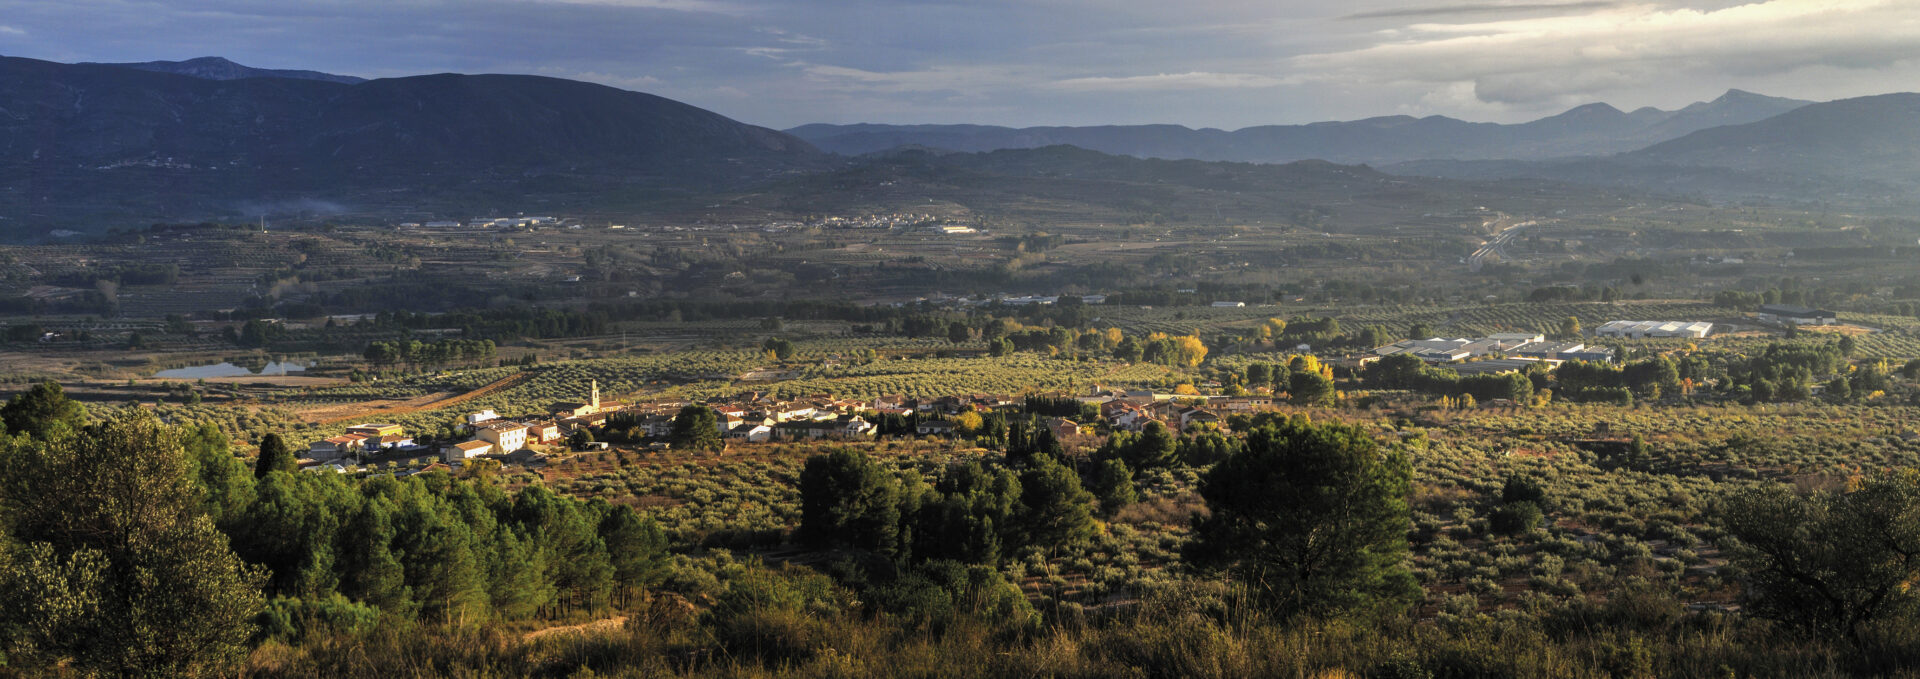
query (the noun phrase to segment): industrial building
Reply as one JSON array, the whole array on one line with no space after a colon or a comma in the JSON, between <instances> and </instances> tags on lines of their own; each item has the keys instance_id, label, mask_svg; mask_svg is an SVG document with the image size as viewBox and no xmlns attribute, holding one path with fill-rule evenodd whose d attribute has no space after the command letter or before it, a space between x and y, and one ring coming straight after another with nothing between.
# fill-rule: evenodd
<instances>
[{"instance_id":1,"label":"industrial building","mask_svg":"<svg viewBox=\"0 0 1920 679\"><path fill-rule=\"evenodd\" d=\"M1602 325L1594 331L1597 336L1634 339L1645 338L1688 338L1699 339L1704 338L1711 332L1713 323L1707 322L1671 321L1634 321L1616 320Z\"/></svg>"}]
</instances>

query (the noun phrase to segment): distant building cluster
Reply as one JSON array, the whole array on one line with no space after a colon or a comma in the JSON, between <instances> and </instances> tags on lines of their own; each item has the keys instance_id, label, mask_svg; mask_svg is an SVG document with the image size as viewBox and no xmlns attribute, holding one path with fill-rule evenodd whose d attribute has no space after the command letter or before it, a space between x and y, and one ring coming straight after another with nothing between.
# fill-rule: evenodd
<instances>
[{"instance_id":1,"label":"distant building cluster","mask_svg":"<svg viewBox=\"0 0 1920 679\"><path fill-rule=\"evenodd\" d=\"M1039 295L1025 295L1023 296L1003 296L979 300L974 304L985 304L995 302L1008 306L1051 305L1058 303L1062 296L1058 295L1047 296ZM1082 303L1088 305L1104 304L1107 298L1105 295L1087 295L1079 297Z\"/></svg>"},{"instance_id":2,"label":"distant building cluster","mask_svg":"<svg viewBox=\"0 0 1920 679\"><path fill-rule=\"evenodd\" d=\"M1611 348L1590 346L1582 342L1553 342L1536 333L1497 333L1485 337L1475 338L1434 338L1418 340L1405 340L1373 349L1374 355L1380 357L1407 354L1429 363L1449 363L1500 354L1513 359L1556 362L1577 360L1600 362L1611 362L1615 356Z\"/></svg>"},{"instance_id":3,"label":"distant building cluster","mask_svg":"<svg viewBox=\"0 0 1920 679\"><path fill-rule=\"evenodd\" d=\"M1703 339L1711 333L1714 324L1707 322L1677 321L1638 321L1616 320L1600 325L1595 331L1596 336L1633 339L1648 338L1682 338Z\"/></svg>"},{"instance_id":4,"label":"distant building cluster","mask_svg":"<svg viewBox=\"0 0 1920 679\"><path fill-rule=\"evenodd\" d=\"M513 464L537 464L546 459L539 446L559 445L576 432L623 432L628 442L658 449L668 447L678 413L688 402L666 402L631 405L601 400L597 382L591 383L586 401L559 405L544 419L507 419L490 409L468 413L460 424L470 438L432 446L418 443L397 424L369 423L352 425L343 434L312 443L305 464L308 470L346 472L347 465L392 460L434 463L398 473L404 475L456 466L474 458L490 458ZM715 412L715 426L723 439L745 443L818 440L856 440L874 437L881 429L870 417L896 422L905 417L905 435L948 436L955 434L963 414L1022 410L1025 399L1004 395L975 393L926 398L886 395L867 401L835 398L822 394L794 401L753 390L703 404ZM1275 401L1268 395L1222 396L1095 388L1073 399L1097 408L1100 422L1118 430L1137 431L1152 421L1177 431L1196 425L1225 426L1226 416L1272 410ZM1079 437L1088 422L1054 416L1039 419L1056 439ZM607 450L608 442L588 442L585 448Z\"/></svg>"},{"instance_id":5,"label":"distant building cluster","mask_svg":"<svg viewBox=\"0 0 1920 679\"><path fill-rule=\"evenodd\" d=\"M872 214L851 217L831 216L804 225L795 223L791 226L816 226L835 229L896 229L900 230L925 229L934 233L955 235L979 233L978 229L971 226L951 223L947 219L924 213L894 213L890 214Z\"/></svg>"},{"instance_id":6,"label":"distant building cluster","mask_svg":"<svg viewBox=\"0 0 1920 679\"><path fill-rule=\"evenodd\" d=\"M502 218L475 218L464 223L451 220L441 220L421 222L405 222L397 225L401 228L451 229L464 227L474 229L528 227L559 224L561 219L550 216L519 216Z\"/></svg>"},{"instance_id":7,"label":"distant building cluster","mask_svg":"<svg viewBox=\"0 0 1920 679\"><path fill-rule=\"evenodd\" d=\"M1837 324L1837 314L1831 311L1791 305L1767 304L1760 307L1756 316L1759 320L1782 324L1791 323L1797 325L1817 325L1821 326Z\"/></svg>"}]
</instances>

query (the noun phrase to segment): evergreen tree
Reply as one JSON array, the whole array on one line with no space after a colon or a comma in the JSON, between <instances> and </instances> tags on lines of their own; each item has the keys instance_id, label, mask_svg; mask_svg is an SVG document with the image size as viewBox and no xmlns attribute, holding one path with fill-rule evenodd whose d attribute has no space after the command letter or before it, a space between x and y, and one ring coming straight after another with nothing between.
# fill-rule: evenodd
<instances>
[{"instance_id":1,"label":"evergreen tree","mask_svg":"<svg viewBox=\"0 0 1920 679\"><path fill-rule=\"evenodd\" d=\"M267 589L270 595L313 598L337 588L336 544L344 523L359 512L360 497L337 476L273 474L255 483L255 499L238 519L230 522L235 551L251 563L265 565L271 573Z\"/></svg>"},{"instance_id":2,"label":"evergreen tree","mask_svg":"<svg viewBox=\"0 0 1920 679\"><path fill-rule=\"evenodd\" d=\"M1125 441L1124 447L1119 451L1120 457L1132 471L1170 467L1177 463L1177 442L1174 436L1163 424L1156 420L1145 424L1137 436Z\"/></svg>"},{"instance_id":3,"label":"evergreen tree","mask_svg":"<svg viewBox=\"0 0 1920 679\"><path fill-rule=\"evenodd\" d=\"M778 360L788 360L795 354L795 345L788 339L771 337L764 341L762 346L763 350Z\"/></svg>"},{"instance_id":4,"label":"evergreen tree","mask_svg":"<svg viewBox=\"0 0 1920 679\"><path fill-rule=\"evenodd\" d=\"M61 430L78 430L86 422L86 411L82 405L66 397L63 389L57 382L43 382L16 396L4 406L0 406L0 421L4 422L7 431L18 434L28 434L41 439L47 439Z\"/></svg>"},{"instance_id":5,"label":"evergreen tree","mask_svg":"<svg viewBox=\"0 0 1920 679\"><path fill-rule=\"evenodd\" d=\"M410 594L405 585L405 570L391 549L396 537L390 516L390 502L384 498L375 498L368 501L341 537L339 564L341 568L340 592L355 600L370 604L401 619L410 619L414 612Z\"/></svg>"},{"instance_id":6,"label":"evergreen tree","mask_svg":"<svg viewBox=\"0 0 1920 679\"><path fill-rule=\"evenodd\" d=\"M971 337L971 328L965 323L961 321L954 321L948 325L947 337L950 342L957 344L967 342Z\"/></svg>"},{"instance_id":7,"label":"evergreen tree","mask_svg":"<svg viewBox=\"0 0 1920 679\"><path fill-rule=\"evenodd\" d=\"M996 564L1015 544L1016 536L1005 534L1014 528L1014 514L1021 492L1020 483L1012 472L1004 468L987 468L977 462L950 468L933 489L902 491L903 508L910 493L919 493L922 497L912 518L912 556L918 560L950 559L973 563Z\"/></svg>"},{"instance_id":8,"label":"evergreen tree","mask_svg":"<svg viewBox=\"0 0 1920 679\"><path fill-rule=\"evenodd\" d=\"M1559 327L1558 334L1561 339L1579 339L1583 334L1583 329L1580 320L1575 316L1567 316L1561 323Z\"/></svg>"},{"instance_id":9,"label":"evergreen tree","mask_svg":"<svg viewBox=\"0 0 1920 679\"><path fill-rule=\"evenodd\" d=\"M188 474L193 481L203 510L220 525L239 515L252 499L254 480L247 470L244 462L232 454L229 438L217 425L206 423L183 431L182 440L188 466Z\"/></svg>"},{"instance_id":10,"label":"evergreen tree","mask_svg":"<svg viewBox=\"0 0 1920 679\"><path fill-rule=\"evenodd\" d=\"M629 506L612 506L600 521L598 531L610 559L613 579L623 601L630 601L634 592L657 582L664 577L669 567L666 535L651 517L642 517Z\"/></svg>"},{"instance_id":11,"label":"evergreen tree","mask_svg":"<svg viewBox=\"0 0 1920 679\"><path fill-rule=\"evenodd\" d=\"M554 585L567 606L593 610L605 604L613 590L614 568L608 557L608 551L598 532L598 520L582 510L578 502L559 496L542 486L531 486L521 491L513 504L513 516L529 538L546 553L553 571Z\"/></svg>"},{"instance_id":12,"label":"evergreen tree","mask_svg":"<svg viewBox=\"0 0 1920 679\"><path fill-rule=\"evenodd\" d=\"M256 479L264 478L273 471L296 471L298 467L297 459L290 448L278 433L269 433L262 437L259 447L259 453L255 463L254 475Z\"/></svg>"},{"instance_id":13,"label":"evergreen tree","mask_svg":"<svg viewBox=\"0 0 1920 679\"><path fill-rule=\"evenodd\" d=\"M1267 385L1271 379L1270 364L1255 362L1249 364L1245 370L1245 381L1248 385L1255 386L1260 386Z\"/></svg>"},{"instance_id":14,"label":"evergreen tree","mask_svg":"<svg viewBox=\"0 0 1920 679\"><path fill-rule=\"evenodd\" d=\"M1073 471L1049 458L1036 458L1036 464L1020 475L1020 491L1017 518L1024 544L1043 547L1050 551L1059 547L1074 545L1091 537L1095 529L1091 508L1094 498L1082 488L1079 478Z\"/></svg>"},{"instance_id":15,"label":"evergreen tree","mask_svg":"<svg viewBox=\"0 0 1920 679\"><path fill-rule=\"evenodd\" d=\"M11 537L0 541L0 649L14 667L28 671L64 665L83 673L128 676L182 676L223 673L243 656L254 613L260 608L263 573L239 559L202 510L189 476L179 435L141 408L129 408L103 423L75 432L60 427L40 428L49 438L0 445L0 510Z\"/></svg>"},{"instance_id":16,"label":"evergreen tree","mask_svg":"<svg viewBox=\"0 0 1920 679\"><path fill-rule=\"evenodd\" d=\"M1290 374L1288 390L1292 404L1314 406L1332 406L1337 392L1332 381L1318 372L1295 371Z\"/></svg>"},{"instance_id":17,"label":"evergreen tree","mask_svg":"<svg viewBox=\"0 0 1920 679\"><path fill-rule=\"evenodd\" d=\"M494 615L509 620L530 618L554 605L558 597L550 554L535 544L532 538L524 536L512 524L502 523L494 528L486 560L487 592Z\"/></svg>"},{"instance_id":18,"label":"evergreen tree","mask_svg":"<svg viewBox=\"0 0 1920 679\"><path fill-rule=\"evenodd\" d=\"M706 405L690 404L682 408L674 419L669 439L676 450L717 451L724 449L724 441L720 432L717 413Z\"/></svg>"},{"instance_id":19,"label":"evergreen tree","mask_svg":"<svg viewBox=\"0 0 1920 679\"><path fill-rule=\"evenodd\" d=\"M1257 428L1248 434L1246 450L1217 464L1202 480L1200 491L1212 514L1196 522L1188 556L1197 567L1225 569L1249 584L1260 599L1279 613L1323 615L1370 605L1396 609L1417 597L1420 589L1404 563L1411 520L1406 500L1411 484L1410 464L1403 455L1383 451L1363 429L1344 424L1313 425L1301 419Z\"/></svg>"},{"instance_id":20,"label":"evergreen tree","mask_svg":"<svg viewBox=\"0 0 1920 679\"><path fill-rule=\"evenodd\" d=\"M816 548L849 547L891 556L898 553L899 515L898 489L892 475L858 451L844 448L808 459L800 476L801 522L798 532L801 543Z\"/></svg>"},{"instance_id":21,"label":"evergreen tree","mask_svg":"<svg viewBox=\"0 0 1920 679\"><path fill-rule=\"evenodd\" d=\"M1094 464L1086 479L1085 486L1100 503L1100 510L1103 515L1110 516L1121 507L1137 501L1137 494L1132 479L1132 474L1123 461L1118 459L1110 459Z\"/></svg>"},{"instance_id":22,"label":"evergreen tree","mask_svg":"<svg viewBox=\"0 0 1920 679\"><path fill-rule=\"evenodd\" d=\"M1725 541L1733 560L1745 574L1748 610L1821 637L1851 636L1857 643L1866 624L1913 611L1920 603L1920 591L1911 586L1920 576L1920 472L1907 470L1866 479L1856 491L1843 494L1827 492L1801 496L1783 483L1749 487L1729 495L1717 511L1717 522L1733 539Z\"/></svg>"},{"instance_id":23,"label":"evergreen tree","mask_svg":"<svg viewBox=\"0 0 1920 679\"><path fill-rule=\"evenodd\" d=\"M422 616L429 620L451 624L464 624L477 616L487 602L482 564L474 552L474 535L468 526L439 512L425 499L403 504L394 517L398 537L395 544L405 575L406 585L418 604Z\"/></svg>"}]
</instances>

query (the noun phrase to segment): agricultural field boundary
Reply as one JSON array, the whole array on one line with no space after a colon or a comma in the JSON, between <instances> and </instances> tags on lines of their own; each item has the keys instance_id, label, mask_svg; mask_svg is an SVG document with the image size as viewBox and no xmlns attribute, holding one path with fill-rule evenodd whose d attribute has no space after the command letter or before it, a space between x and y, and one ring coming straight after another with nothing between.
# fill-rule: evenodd
<instances>
[{"instance_id":1,"label":"agricultural field boundary","mask_svg":"<svg viewBox=\"0 0 1920 679\"><path fill-rule=\"evenodd\" d=\"M383 417L435 410L451 407L507 389L517 386L531 377L530 372L518 372L471 391L417 406L388 407L354 413L350 415L328 418L317 423L324 425L377 416Z\"/></svg>"}]
</instances>

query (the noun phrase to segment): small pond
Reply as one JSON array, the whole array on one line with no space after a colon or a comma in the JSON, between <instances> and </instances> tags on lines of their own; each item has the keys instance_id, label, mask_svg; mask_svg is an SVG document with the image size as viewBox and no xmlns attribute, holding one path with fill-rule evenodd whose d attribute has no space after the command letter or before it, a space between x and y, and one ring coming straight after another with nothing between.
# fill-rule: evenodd
<instances>
[{"instance_id":1,"label":"small pond","mask_svg":"<svg viewBox=\"0 0 1920 679\"><path fill-rule=\"evenodd\" d=\"M163 370L156 373L154 377L163 378L190 379L257 376L262 375L282 376L305 371L310 364L292 361L285 361L243 366L228 362Z\"/></svg>"}]
</instances>

